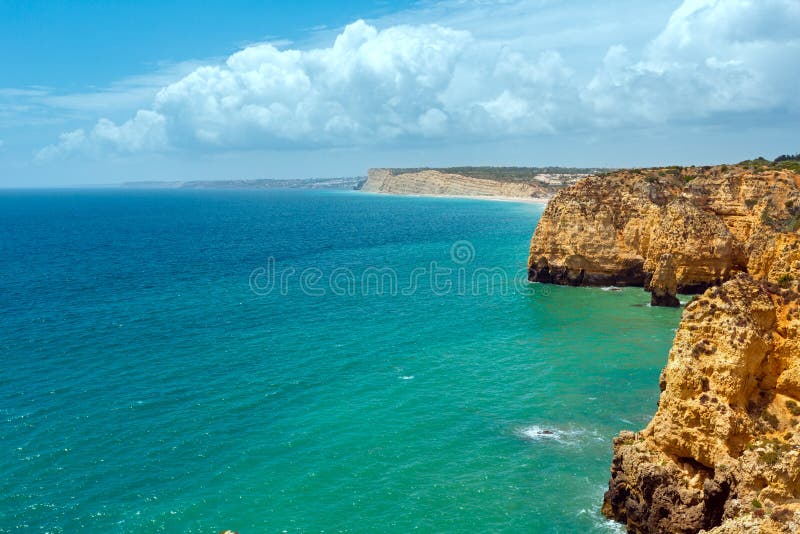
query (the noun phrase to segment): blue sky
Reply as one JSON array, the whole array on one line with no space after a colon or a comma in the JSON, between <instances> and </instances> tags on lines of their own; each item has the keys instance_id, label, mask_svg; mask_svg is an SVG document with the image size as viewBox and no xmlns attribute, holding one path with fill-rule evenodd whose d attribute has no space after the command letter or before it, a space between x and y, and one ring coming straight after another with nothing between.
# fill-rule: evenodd
<instances>
[{"instance_id":1,"label":"blue sky","mask_svg":"<svg viewBox=\"0 0 800 534\"><path fill-rule=\"evenodd\" d=\"M146 74L163 63L226 56L247 44L268 40L303 40L313 30L323 26L340 27L359 18L372 18L389 13L410 3L381 1L369 0L335 2L316 1L294 2L235 1L219 2L177 1L85 1L41 0L5 1L0 2L0 19L3 29L0 39L0 59L5 67L4 84L12 87L47 86L63 91L82 90L90 86L102 86L135 74Z\"/></svg>"},{"instance_id":2,"label":"blue sky","mask_svg":"<svg viewBox=\"0 0 800 534\"><path fill-rule=\"evenodd\" d=\"M655 1L462 0L315 2L7 2L0 0L0 58L5 68L0 76L0 186L23 187L116 183L128 180L169 180L363 175L371 166L520 165L613 166L731 162L756 156L800 151L800 31L800 4L795 0L673 0Z\"/></svg>"}]
</instances>

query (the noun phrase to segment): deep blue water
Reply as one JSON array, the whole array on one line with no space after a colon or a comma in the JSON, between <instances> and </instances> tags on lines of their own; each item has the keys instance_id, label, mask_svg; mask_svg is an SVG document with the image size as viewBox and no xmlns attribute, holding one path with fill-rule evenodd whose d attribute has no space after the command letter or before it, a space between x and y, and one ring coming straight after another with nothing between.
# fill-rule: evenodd
<instances>
[{"instance_id":1,"label":"deep blue water","mask_svg":"<svg viewBox=\"0 0 800 534\"><path fill-rule=\"evenodd\" d=\"M617 292L523 284L528 241L541 211L540 205L449 199L405 198L346 192L66 190L0 193L0 532L216 532L227 527L241 532L484 531L588 532L614 529L597 514L608 475L612 438L621 428L641 429L655 411L660 367L665 363L680 311L645 307L648 297L639 288Z\"/></svg>"}]
</instances>

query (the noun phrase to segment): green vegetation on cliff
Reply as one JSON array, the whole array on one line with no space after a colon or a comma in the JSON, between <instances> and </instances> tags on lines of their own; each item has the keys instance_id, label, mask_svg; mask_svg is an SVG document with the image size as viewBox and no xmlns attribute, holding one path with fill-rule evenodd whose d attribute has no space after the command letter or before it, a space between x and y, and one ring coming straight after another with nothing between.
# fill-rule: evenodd
<instances>
[{"instance_id":1,"label":"green vegetation on cliff","mask_svg":"<svg viewBox=\"0 0 800 534\"><path fill-rule=\"evenodd\" d=\"M800 154L793 155L783 155L779 156L772 161L770 161L762 157L744 161L739 164L756 170L765 170L769 169L784 170L788 170L796 172L800 172Z\"/></svg>"},{"instance_id":2,"label":"green vegetation on cliff","mask_svg":"<svg viewBox=\"0 0 800 534\"><path fill-rule=\"evenodd\" d=\"M800 153L793 155L782 155L777 157L773 162L778 163L786 161L800 161Z\"/></svg>"}]
</instances>

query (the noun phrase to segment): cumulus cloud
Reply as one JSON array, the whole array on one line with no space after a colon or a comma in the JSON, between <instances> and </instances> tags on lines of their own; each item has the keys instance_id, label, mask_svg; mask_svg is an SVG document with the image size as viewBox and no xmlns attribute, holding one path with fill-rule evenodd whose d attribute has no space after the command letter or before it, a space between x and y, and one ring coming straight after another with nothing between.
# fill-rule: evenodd
<instances>
[{"instance_id":1,"label":"cumulus cloud","mask_svg":"<svg viewBox=\"0 0 800 534\"><path fill-rule=\"evenodd\" d=\"M38 152L37 159L44 160L77 151L93 151L108 150L125 153L163 150L168 147L164 116L156 112L145 110L139 110L133 118L118 126L108 119L100 119L90 132L79 129L61 134L58 144L47 146Z\"/></svg>"},{"instance_id":2,"label":"cumulus cloud","mask_svg":"<svg viewBox=\"0 0 800 534\"><path fill-rule=\"evenodd\" d=\"M79 130L63 134L59 142L40 151L39 156L44 159L74 151L110 150L124 153L190 148L217 149L311 147L411 143L437 138L482 140L545 134L630 123L638 125L699 119L717 114L781 110L800 111L795 85L800 67L800 4L795 0L685 0L644 49L631 51L620 44L610 47L594 73L570 66L558 50L528 50L511 41L480 38L469 32L437 25L395 25L381 30L360 20L346 27L330 46L305 50L279 49L273 44L252 45L230 56L223 64L203 66L158 91L151 106L120 125L103 118L89 131Z\"/></svg>"},{"instance_id":3,"label":"cumulus cloud","mask_svg":"<svg viewBox=\"0 0 800 534\"><path fill-rule=\"evenodd\" d=\"M556 52L545 52L532 59L496 43L478 42L469 33L434 25L398 25L380 31L361 20L347 26L330 47L307 50L280 50L270 43L251 46L231 55L223 65L204 66L158 91L151 110L140 110L134 118L119 126L104 118L89 132L78 130L63 135L59 142L40 151L41 158L100 146L124 152L196 146L226 148L351 145L450 135L479 136L552 131L564 117L556 103L568 91L571 73Z\"/></svg>"},{"instance_id":4,"label":"cumulus cloud","mask_svg":"<svg viewBox=\"0 0 800 534\"><path fill-rule=\"evenodd\" d=\"M457 131L466 134L482 132L487 128L511 126L531 133L547 127L546 104L554 82L543 69L552 69L551 63L558 61L556 54L549 55L544 65L510 54L494 44L476 42L469 33L434 25L396 26L380 31L362 21L347 26L330 48L305 51L291 50L281 51L270 45L252 46L231 56L223 66L202 68L158 93L154 108L169 119L181 142L224 146L259 146L274 144L332 145L389 141L405 138L438 136ZM514 116L491 103L500 98L515 98L525 103Z\"/></svg>"},{"instance_id":5,"label":"cumulus cloud","mask_svg":"<svg viewBox=\"0 0 800 534\"><path fill-rule=\"evenodd\" d=\"M624 46L615 46L608 50L601 67L582 93L584 100L599 118L613 121L664 121L676 118L684 120L716 114L779 110L796 111L800 109L800 101L796 87L800 63L800 3L795 0L686 0L672 15L662 32L652 40L637 60Z\"/></svg>"}]
</instances>

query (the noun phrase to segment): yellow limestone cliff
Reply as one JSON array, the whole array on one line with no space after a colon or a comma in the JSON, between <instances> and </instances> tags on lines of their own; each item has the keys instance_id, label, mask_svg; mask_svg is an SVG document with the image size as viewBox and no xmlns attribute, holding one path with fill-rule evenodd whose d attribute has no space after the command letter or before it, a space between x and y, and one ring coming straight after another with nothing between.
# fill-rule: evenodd
<instances>
[{"instance_id":1,"label":"yellow limestone cliff","mask_svg":"<svg viewBox=\"0 0 800 534\"><path fill-rule=\"evenodd\" d=\"M621 522L633 533L683 533L800 532L800 264L800 165L796 162L774 164L760 159L729 166L625 170L591 177L559 192L548 204L532 238L528 267L530 281L575 285L638 285L650 290L652 304L677 306L676 292L705 292L687 305L660 381L661 395L653 420L640 432L623 431L615 440L611 476L601 511L608 517Z\"/></svg>"},{"instance_id":2,"label":"yellow limestone cliff","mask_svg":"<svg viewBox=\"0 0 800 534\"><path fill-rule=\"evenodd\" d=\"M651 290L653 304L677 305L676 292L705 292L687 305L660 381L661 395L653 420L640 432L623 431L615 440L610 482L602 508L604 515L625 524L631 533L679 533L800 532L800 250L800 176L796 165L779 165L757 160L731 166L629 170L588 178L558 193L546 207L531 243L529 278L534 281L575 285L639 285Z\"/></svg>"},{"instance_id":3,"label":"yellow limestone cliff","mask_svg":"<svg viewBox=\"0 0 800 534\"><path fill-rule=\"evenodd\" d=\"M567 173L546 173L530 174L529 169L479 168L451 169L369 169L367 180L361 190L367 192L406 195L431 195L464 196L491 198L507 198L542 199L549 198L558 190L588 175L585 174Z\"/></svg>"},{"instance_id":4,"label":"yellow limestone cliff","mask_svg":"<svg viewBox=\"0 0 800 534\"><path fill-rule=\"evenodd\" d=\"M676 305L675 292L697 293L723 282L740 272L748 272L757 278L777 282L797 278L800 273L797 229L800 224L800 172L756 160L732 166L669 168L625 170L589 177L557 193L546 208L532 238L528 265L529 279L536 282L576 285L636 285L652 291L653 305Z\"/></svg>"},{"instance_id":5,"label":"yellow limestone cliff","mask_svg":"<svg viewBox=\"0 0 800 534\"><path fill-rule=\"evenodd\" d=\"M740 274L719 287L711 288L687 306L661 378L661 394L657 411L647 428L638 433L623 432L615 439L610 483L603 504L603 514L626 524L630 533L692 533L706 529L713 533L754 532L800 532L800 364L800 293L795 282L783 287Z\"/></svg>"}]
</instances>

